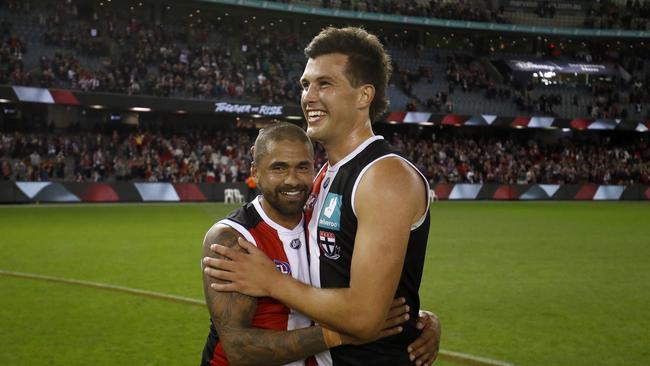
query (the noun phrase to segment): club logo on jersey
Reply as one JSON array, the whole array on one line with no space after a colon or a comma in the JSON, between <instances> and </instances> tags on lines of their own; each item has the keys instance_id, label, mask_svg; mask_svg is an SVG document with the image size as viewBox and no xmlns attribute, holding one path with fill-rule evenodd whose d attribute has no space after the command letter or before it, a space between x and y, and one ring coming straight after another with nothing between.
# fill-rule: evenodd
<instances>
[{"instance_id":1,"label":"club logo on jersey","mask_svg":"<svg viewBox=\"0 0 650 366\"><path fill-rule=\"evenodd\" d=\"M275 262L276 267L281 273L286 274L291 274L291 270L290 266L288 262L281 261L276 259L273 259L274 264Z\"/></svg>"},{"instance_id":2,"label":"club logo on jersey","mask_svg":"<svg viewBox=\"0 0 650 366\"><path fill-rule=\"evenodd\" d=\"M290 247L293 249L299 249L301 246L301 240L297 238L295 239L293 239L290 243Z\"/></svg>"},{"instance_id":3,"label":"club logo on jersey","mask_svg":"<svg viewBox=\"0 0 650 366\"><path fill-rule=\"evenodd\" d=\"M338 194L332 193L328 193L327 195L320 213L318 225L320 227L329 229L334 230L340 230L340 221L342 201L342 196Z\"/></svg>"},{"instance_id":4,"label":"club logo on jersey","mask_svg":"<svg viewBox=\"0 0 650 366\"><path fill-rule=\"evenodd\" d=\"M332 260L336 260L340 258L341 248L340 246L336 244L336 237L335 233L326 231L319 230L318 235L318 241L320 250L323 255L328 258Z\"/></svg>"}]
</instances>

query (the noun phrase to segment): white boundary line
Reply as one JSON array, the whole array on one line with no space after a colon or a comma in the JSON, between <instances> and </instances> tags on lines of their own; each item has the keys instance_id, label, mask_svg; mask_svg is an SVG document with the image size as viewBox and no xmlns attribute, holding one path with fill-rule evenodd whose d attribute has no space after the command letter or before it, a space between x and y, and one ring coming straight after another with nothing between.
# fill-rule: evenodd
<instances>
[{"instance_id":1,"label":"white boundary line","mask_svg":"<svg viewBox=\"0 0 650 366\"><path fill-rule=\"evenodd\" d=\"M447 350L439 350L439 358L448 361L462 364L466 365L477 366L515 366L514 364L503 361L486 358Z\"/></svg>"},{"instance_id":2,"label":"white boundary line","mask_svg":"<svg viewBox=\"0 0 650 366\"><path fill-rule=\"evenodd\" d=\"M37 280L81 286L105 290L109 290L132 294L138 296L154 298L194 305L205 306L205 301L186 297L121 286L88 281L48 276L31 273L18 272L5 270L0 269L0 276ZM514 364L502 361L446 350L440 350L439 355L440 359L471 366L514 366Z\"/></svg>"},{"instance_id":3,"label":"white boundary line","mask_svg":"<svg viewBox=\"0 0 650 366\"><path fill-rule=\"evenodd\" d=\"M205 302L197 299L161 293L145 290L95 282L47 276L37 274L9 271L0 269L0 275L12 277L47 281L52 282L76 285L107 290L122 292L146 297L157 298L172 301L195 305L205 306Z\"/></svg>"}]
</instances>

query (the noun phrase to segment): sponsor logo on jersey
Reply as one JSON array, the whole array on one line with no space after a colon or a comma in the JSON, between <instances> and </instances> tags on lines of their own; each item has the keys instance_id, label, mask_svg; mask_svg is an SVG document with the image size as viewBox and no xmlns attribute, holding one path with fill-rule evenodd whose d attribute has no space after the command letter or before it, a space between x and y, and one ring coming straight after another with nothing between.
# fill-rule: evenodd
<instances>
[{"instance_id":1,"label":"sponsor logo on jersey","mask_svg":"<svg viewBox=\"0 0 650 366\"><path fill-rule=\"evenodd\" d=\"M281 261L276 259L273 259L274 264L275 262L276 267L281 273L286 274L291 274L291 268L288 262Z\"/></svg>"},{"instance_id":2,"label":"sponsor logo on jersey","mask_svg":"<svg viewBox=\"0 0 650 366\"><path fill-rule=\"evenodd\" d=\"M323 255L329 259L336 260L340 258L341 248L340 246L336 244L336 237L335 233L327 231L319 230L318 235L318 241L320 250Z\"/></svg>"},{"instance_id":3,"label":"sponsor logo on jersey","mask_svg":"<svg viewBox=\"0 0 650 366\"><path fill-rule=\"evenodd\" d=\"M301 240L297 238L292 240L291 239L290 246L293 249L299 249L301 246Z\"/></svg>"},{"instance_id":4,"label":"sponsor logo on jersey","mask_svg":"<svg viewBox=\"0 0 650 366\"><path fill-rule=\"evenodd\" d=\"M324 228L332 230L340 230L340 221L342 200L342 196L338 194L332 193L328 193L325 199L324 204L321 210L319 217L318 226Z\"/></svg>"},{"instance_id":5,"label":"sponsor logo on jersey","mask_svg":"<svg viewBox=\"0 0 650 366\"><path fill-rule=\"evenodd\" d=\"M331 177L327 177L324 183L323 184L323 188L326 189L328 187L331 180Z\"/></svg>"}]
</instances>

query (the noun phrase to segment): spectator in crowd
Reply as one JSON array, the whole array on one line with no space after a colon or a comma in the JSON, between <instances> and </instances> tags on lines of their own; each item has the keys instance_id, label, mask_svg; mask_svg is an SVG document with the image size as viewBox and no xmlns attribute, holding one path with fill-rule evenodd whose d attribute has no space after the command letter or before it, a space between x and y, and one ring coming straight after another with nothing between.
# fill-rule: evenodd
<instances>
[{"instance_id":1,"label":"spectator in crowd","mask_svg":"<svg viewBox=\"0 0 650 366\"><path fill-rule=\"evenodd\" d=\"M251 135L246 129L229 132L205 133L193 131L183 135L170 135L146 130L141 132L101 134L92 136L80 134L38 134L6 133L0 134L1 179L20 181L66 180L85 181L110 181L189 182L244 182L249 175L252 158L248 149L252 143ZM425 175L431 182L482 183L530 183L567 184L580 183L617 184L650 183L650 152L647 141L642 138L624 143L614 143L607 137L597 141L563 140L543 143L535 139L519 138L499 139L480 136L464 138L440 132L429 139L416 139L408 134L389 136L394 146L403 152ZM318 170L326 160L322 146L315 144L315 163Z\"/></svg>"}]
</instances>

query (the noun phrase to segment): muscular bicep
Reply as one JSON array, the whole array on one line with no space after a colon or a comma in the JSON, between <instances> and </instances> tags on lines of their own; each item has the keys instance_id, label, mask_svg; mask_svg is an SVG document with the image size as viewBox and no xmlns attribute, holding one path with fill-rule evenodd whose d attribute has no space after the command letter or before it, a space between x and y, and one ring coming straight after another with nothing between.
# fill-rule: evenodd
<instances>
[{"instance_id":1,"label":"muscular bicep","mask_svg":"<svg viewBox=\"0 0 650 366\"><path fill-rule=\"evenodd\" d=\"M221 281L207 275L203 272L203 278L204 292L208 309L221 339L228 336L228 331L238 327L249 327L252 321L256 306L256 298L240 294L235 292L231 293L224 293L215 291L210 288L210 284ZM223 225L215 224L208 232L205 237L203 245L203 257L210 257L224 259L209 249L211 245L217 243L225 246L242 249L237 245L237 240L241 235L231 228ZM202 263L202 270L206 268Z\"/></svg>"},{"instance_id":2,"label":"muscular bicep","mask_svg":"<svg viewBox=\"0 0 650 366\"><path fill-rule=\"evenodd\" d=\"M361 179L355 197L355 208L358 224L352 261L350 286L356 291L362 291L364 298L373 299L375 312L373 315L376 324L384 317L396 292L404 263L411 226L426 208L424 183L416 172L402 161L395 159L385 159L374 164Z\"/></svg>"}]
</instances>

